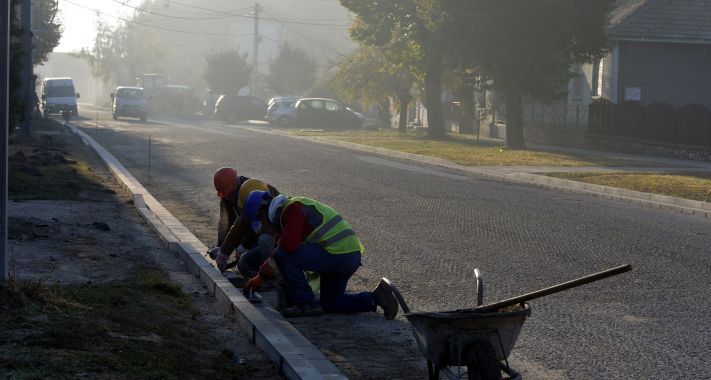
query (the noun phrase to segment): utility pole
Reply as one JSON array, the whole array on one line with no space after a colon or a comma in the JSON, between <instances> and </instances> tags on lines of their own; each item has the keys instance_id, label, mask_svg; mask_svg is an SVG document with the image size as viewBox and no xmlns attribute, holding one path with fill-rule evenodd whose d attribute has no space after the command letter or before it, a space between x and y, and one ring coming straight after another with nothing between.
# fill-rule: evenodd
<instances>
[{"instance_id":1,"label":"utility pole","mask_svg":"<svg viewBox=\"0 0 711 380\"><path fill-rule=\"evenodd\" d=\"M20 131L18 137L20 141L28 142L30 139L30 133L32 110L34 103L34 95L33 62L32 54L33 50L32 42L33 43L31 19L31 0L23 0L21 8L21 21L22 27L21 46L24 50L22 70L22 96L24 105L22 114Z\"/></svg>"},{"instance_id":2,"label":"utility pole","mask_svg":"<svg viewBox=\"0 0 711 380\"><path fill-rule=\"evenodd\" d=\"M253 46L253 50L252 65L253 73L251 95L256 97L256 93L258 84L258 55L259 33L259 15L260 7L258 3L255 3L254 10L254 23Z\"/></svg>"},{"instance_id":3,"label":"utility pole","mask_svg":"<svg viewBox=\"0 0 711 380\"><path fill-rule=\"evenodd\" d=\"M6 1L0 8L0 27L3 29L0 33L0 126L2 130L0 134L0 185L2 189L0 199L0 281L8 280L8 272L7 235L8 231L7 224L8 220L7 215L8 171L8 144L9 122L9 58L10 54L9 50L10 40L10 1Z\"/></svg>"}]
</instances>

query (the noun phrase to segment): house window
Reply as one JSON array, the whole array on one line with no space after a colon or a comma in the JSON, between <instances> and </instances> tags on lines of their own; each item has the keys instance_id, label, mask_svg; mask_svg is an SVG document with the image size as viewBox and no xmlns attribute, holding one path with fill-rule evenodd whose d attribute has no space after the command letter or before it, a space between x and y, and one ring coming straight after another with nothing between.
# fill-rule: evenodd
<instances>
[{"instance_id":1,"label":"house window","mask_svg":"<svg viewBox=\"0 0 711 380\"><path fill-rule=\"evenodd\" d=\"M602 79L604 67L603 64L603 59L597 61L593 64L592 73L591 90L592 96L602 96Z\"/></svg>"}]
</instances>

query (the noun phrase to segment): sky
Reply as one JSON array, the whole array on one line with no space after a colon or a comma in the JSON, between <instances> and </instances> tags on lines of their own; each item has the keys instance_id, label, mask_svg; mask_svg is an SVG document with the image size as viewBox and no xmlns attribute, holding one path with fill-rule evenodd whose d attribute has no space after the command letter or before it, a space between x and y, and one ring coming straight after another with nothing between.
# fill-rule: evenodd
<instances>
[{"instance_id":1,"label":"sky","mask_svg":"<svg viewBox=\"0 0 711 380\"><path fill-rule=\"evenodd\" d=\"M93 43L94 39L96 22L98 20L96 12L91 10L97 10L103 14L99 15L102 21L111 25L115 25L119 20L108 15L123 17L129 16L133 13L132 9L122 5L119 2L111 0L59 0L60 17L64 27L64 31L60 43L54 50L57 52L68 52L77 51L84 47L89 48ZM136 6L140 5L141 0L125 0L126 4Z\"/></svg>"}]
</instances>

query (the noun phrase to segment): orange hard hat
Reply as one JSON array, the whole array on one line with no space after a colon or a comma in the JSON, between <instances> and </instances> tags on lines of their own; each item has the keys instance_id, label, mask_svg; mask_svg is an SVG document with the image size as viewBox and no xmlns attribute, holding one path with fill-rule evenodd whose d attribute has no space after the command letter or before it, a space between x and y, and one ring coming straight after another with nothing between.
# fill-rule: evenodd
<instances>
[{"instance_id":1,"label":"orange hard hat","mask_svg":"<svg viewBox=\"0 0 711 380\"><path fill-rule=\"evenodd\" d=\"M221 198L225 197L232 192L238 177L238 173L235 168L227 167L222 167L217 170L214 175L213 180L214 186L217 192L217 195Z\"/></svg>"}]
</instances>

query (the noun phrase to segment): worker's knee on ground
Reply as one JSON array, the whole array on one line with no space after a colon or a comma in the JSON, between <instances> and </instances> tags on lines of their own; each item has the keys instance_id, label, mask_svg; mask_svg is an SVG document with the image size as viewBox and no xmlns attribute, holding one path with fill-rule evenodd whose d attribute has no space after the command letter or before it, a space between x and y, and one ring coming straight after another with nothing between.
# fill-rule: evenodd
<instances>
[{"instance_id":1,"label":"worker's knee on ground","mask_svg":"<svg viewBox=\"0 0 711 380\"><path fill-rule=\"evenodd\" d=\"M242 276L246 278L250 278L254 272L243 260L240 260L237 264L237 269Z\"/></svg>"},{"instance_id":2,"label":"worker's knee on ground","mask_svg":"<svg viewBox=\"0 0 711 380\"><path fill-rule=\"evenodd\" d=\"M259 266L261 263L259 259L259 255L252 251L249 251L241 256L237 264L237 268L240 273L241 274L246 277L251 277L255 275L259 270Z\"/></svg>"}]
</instances>

